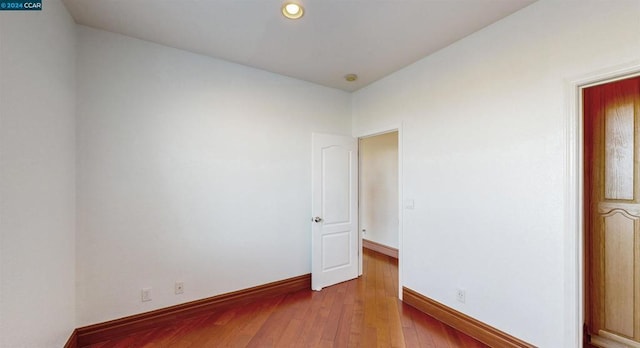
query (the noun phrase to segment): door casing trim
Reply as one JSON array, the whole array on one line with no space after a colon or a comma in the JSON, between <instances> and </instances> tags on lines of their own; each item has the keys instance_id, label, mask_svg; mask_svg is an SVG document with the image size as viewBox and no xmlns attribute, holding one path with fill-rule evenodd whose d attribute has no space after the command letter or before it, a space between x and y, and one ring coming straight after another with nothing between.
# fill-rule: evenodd
<instances>
[{"instance_id":1,"label":"door casing trim","mask_svg":"<svg viewBox=\"0 0 640 348\"><path fill-rule=\"evenodd\" d=\"M564 347L581 347L584 338L583 327L585 314L584 307L584 251L583 200L584 196L583 187L583 172L584 168L583 147L583 121L582 92L584 88L640 75L640 60L635 60L628 63L600 70L565 80L566 115L564 123L566 141L565 162L565 203L564 270L565 275L564 307L564 318L565 328Z\"/></svg>"}]
</instances>

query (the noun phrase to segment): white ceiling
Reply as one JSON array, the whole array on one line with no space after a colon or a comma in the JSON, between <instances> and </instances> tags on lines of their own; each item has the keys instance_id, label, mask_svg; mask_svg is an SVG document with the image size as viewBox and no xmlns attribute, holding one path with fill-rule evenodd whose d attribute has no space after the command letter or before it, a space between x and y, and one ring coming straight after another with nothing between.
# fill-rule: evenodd
<instances>
[{"instance_id":1,"label":"white ceiling","mask_svg":"<svg viewBox=\"0 0 640 348\"><path fill-rule=\"evenodd\" d=\"M534 2L533 0L302 0L306 11L302 19L295 21L284 18L279 11L283 0L63 0L77 23L210 56L339 89L354 91L420 59ZM355 82L346 82L343 75L355 72L360 78Z\"/></svg>"}]
</instances>

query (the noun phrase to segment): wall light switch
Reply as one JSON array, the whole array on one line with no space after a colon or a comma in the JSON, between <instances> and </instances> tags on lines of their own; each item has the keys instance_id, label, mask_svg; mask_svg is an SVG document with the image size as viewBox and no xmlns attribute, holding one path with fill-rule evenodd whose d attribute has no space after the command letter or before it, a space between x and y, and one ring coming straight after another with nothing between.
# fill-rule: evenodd
<instances>
[{"instance_id":1,"label":"wall light switch","mask_svg":"<svg viewBox=\"0 0 640 348\"><path fill-rule=\"evenodd\" d=\"M404 202L404 208L409 210L413 210L414 208L414 200L412 199L405 199Z\"/></svg>"}]
</instances>

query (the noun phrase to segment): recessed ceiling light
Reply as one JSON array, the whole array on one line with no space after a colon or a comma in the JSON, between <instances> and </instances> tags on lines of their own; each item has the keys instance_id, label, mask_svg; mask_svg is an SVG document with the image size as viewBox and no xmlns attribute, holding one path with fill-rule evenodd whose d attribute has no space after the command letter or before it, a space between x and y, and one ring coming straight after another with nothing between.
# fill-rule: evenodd
<instances>
[{"instance_id":1,"label":"recessed ceiling light","mask_svg":"<svg viewBox=\"0 0 640 348\"><path fill-rule=\"evenodd\" d=\"M348 74L344 76L345 80L349 82L353 82L357 80L358 78L359 77L355 74Z\"/></svg>"},{"instance_id":2,"label":"recessed ceiling light","mask_svg":"<svg viewBox=\"0 0 640 348\"><path fill-rule=\"evenodd\" d=\"M286 17L290 19L297 19L301 18L304 14L304 9L300 4L293 2L285 2L282 7L282 14Z\"/></svg>"}]
</instances>

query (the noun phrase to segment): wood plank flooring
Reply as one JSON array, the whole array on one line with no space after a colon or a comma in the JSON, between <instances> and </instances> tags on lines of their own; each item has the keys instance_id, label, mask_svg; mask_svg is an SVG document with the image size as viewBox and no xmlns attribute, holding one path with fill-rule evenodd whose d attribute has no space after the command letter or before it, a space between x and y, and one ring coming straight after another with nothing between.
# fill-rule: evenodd
<instances>
[{"instance_id":1,"label":"wood plank flooring","mask_svg":"<svg viewBox=\"0 0 640 348\"><path fill-rule=\"evenodd\" d=\"M185 320L178 324L137 333L131 336L91 345L90 348L159 347L186 348L213 347L406 347L452 348L461 347L478 348L487 346L415 309L398 300L397 260L364 248L363 277L327 288L320 292L306 291L265 299L248 305Z\"/></svg>"}]
</instances>

